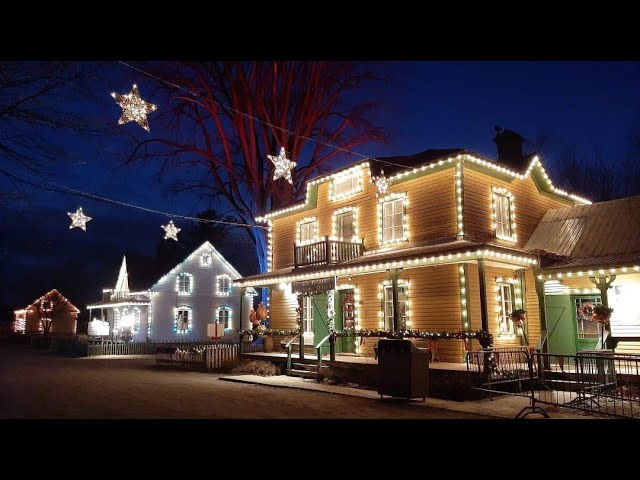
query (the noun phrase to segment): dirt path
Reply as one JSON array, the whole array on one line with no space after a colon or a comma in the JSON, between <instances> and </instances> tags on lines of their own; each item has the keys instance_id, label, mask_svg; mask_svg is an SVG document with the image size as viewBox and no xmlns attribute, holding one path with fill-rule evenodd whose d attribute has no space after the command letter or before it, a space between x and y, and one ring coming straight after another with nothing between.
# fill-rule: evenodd
<instances>
[{"instance_id":1,"label":"dirt path","mask_svg":"<svg viewBox=\"0 0 640 480\"><path fill-rule=\"evenodd\" d=\"M389 419L430 418L454 419L490 418L484 416L416 406L404 401L380 401L329 394L219 381L216 374L165 370L154 367L154 358L66 358L20 346L0 345L0 418L147 418L318 419Z\"/></svg>"}]
</instances>

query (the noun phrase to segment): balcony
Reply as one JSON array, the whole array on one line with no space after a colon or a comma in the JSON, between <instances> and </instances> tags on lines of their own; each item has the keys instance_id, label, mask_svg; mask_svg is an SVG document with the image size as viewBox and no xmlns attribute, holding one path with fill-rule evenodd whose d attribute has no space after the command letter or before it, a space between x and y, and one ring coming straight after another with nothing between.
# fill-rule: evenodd
<instances>
[{"instance_id":1,"label":"balcony","mask_svg":"<svg viewBox=\"0 0 640 480\"><path fill-rule=\"evenodd\" d=\"M358 243L334 240L325 237L325 239L317 242L303 245L294 245L294 264L296 268L307 266L329 265L333 265L348 261L363 255L363 242Z\"/></svg>"}]
</instances>

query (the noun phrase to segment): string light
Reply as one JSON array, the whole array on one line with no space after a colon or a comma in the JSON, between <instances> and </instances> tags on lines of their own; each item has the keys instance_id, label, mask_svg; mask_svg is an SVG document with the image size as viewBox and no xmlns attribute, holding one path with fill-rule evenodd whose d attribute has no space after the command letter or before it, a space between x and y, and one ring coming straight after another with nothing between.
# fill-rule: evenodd
<instances>
[{"instance_id":1,"label":"string light","mask_svg":"<svg viewBox=\"0 0 640 480\"><path fill-rule=\"evenodd\" d=\"M373 180L374 184L376 188L376 196L386 195L391 184L391 180L385 177L383 168L381 168L381 172L379 176Z\"/></svg>"},{"instance_id":2,"label":"string light","mask_svg":"<svg viewBox=\"0 0 640 480\"><path fill-rule=\"evenodd\" d=\"M162 225L161 228L165 230L165 234L164 239L173 239L174 241L178 241L177 236L178 232L182 229L176 227L173 223L171 219L167 225Z\"/></svg>"},{"instance_id":3,"label":"string light","mask_svg":"<svg viewBox=\"0 0 640 480\"><path fill-rule=\"evenodd\" d=\"M499 187L492 187L492 217L493 221L492 226L497 238L516 243L517 239L515 217L515 207L513 194L505 188ZM507 223L509 227L509 235L505 235L501 233L498 233L498 202L500 201L500 197L506 197L508 200Z\"/></svg>"},{"instance_id":4,"label":"string light","mask_svg":"<svg viewBox=\"0 0 640 480\"><path fill-rule=\"evenodd\" d=\"M147 118L147 114L156 110L157 106L141 99L136 83L134 84L130 93L126 94L119 94L114 92L110 95L115 99L117 104L122 108L122 113L118 121L119 126L134 120L139 125L148 132L150 132L150 130Z\"/></svg>"},{"instance_id":5,"label":"string light","mask_svg":"<svg viewBox=\"0 0 640 480\"><path fill-rule=\"evenodd\" d=\"M267 156L272 162L275 166L273 178L274 181L280 178L284 178L291 184L293 184L291 172L297 164L296 162L293 162L287 158L286 153L284 147L282 147L278 156L268 155Z\"/></svg>"},{"instance_id":6,"label":"string light","mask_svg":"<svg viewBox=\"0 0 640 480\"><path fill-rule=\"evenodd\" d=\"M92 217L87 216L83 214L82 207L78 207L77 212L67 212L68 216L72 218L72 222L69 228L72 229L77 227L80 228L84 231L86 231L86 223L92 219Z\"/></svg>"}]
</instances>

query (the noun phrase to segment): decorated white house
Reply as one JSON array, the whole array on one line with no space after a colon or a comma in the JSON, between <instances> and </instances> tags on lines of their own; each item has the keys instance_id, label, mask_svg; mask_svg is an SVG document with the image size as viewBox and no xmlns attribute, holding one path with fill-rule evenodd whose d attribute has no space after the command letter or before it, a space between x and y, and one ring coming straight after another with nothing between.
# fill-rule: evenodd
<instances>
[{"instance_id":1,"label":"decorated white house","mask_svg":"<svg viewBox=\"0 0 640 480\"><path fill-rule=\"evenodd\" d=\"M148 291L130 292L129 287L126 257L123 257L115 287L111 289L104 289L102 301L87 306L90 312L88 330L89 335L96 336L109 336L115 339L123 338L128 340L145 341L149 338L149 313L150 297Z\"/></svg>"},{"instance_id":2,"label":"decorated white house","mask_svg":"<svg viewBox=\"0 0 640 480\"><path fill-rule=\"evenodd\" d=\"M184 260L161 278L149 289L150 309L149 338L154 341L201 340L250 328L249 314L256 291L251 288L233 287L233 282L242 276L213 246L210 242L206 241Z\"/></svg>"}]
</instances>

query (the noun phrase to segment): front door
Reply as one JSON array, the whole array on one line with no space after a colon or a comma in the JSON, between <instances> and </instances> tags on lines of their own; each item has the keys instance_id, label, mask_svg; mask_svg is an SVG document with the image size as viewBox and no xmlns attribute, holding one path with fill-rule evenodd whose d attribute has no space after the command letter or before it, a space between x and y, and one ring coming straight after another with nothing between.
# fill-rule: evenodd
<instances>
[{"instance_id":1,"label":"front door","mask_svg":"<svg viewBox=\"0 0 640 480\"><path fill-rule=\"evenodd\" d=\"M314 343L314 306L313 297L309 295L304 295L306 296L302 296L302 330L304 338L304 343L310 345Z\"/></svg>"},{"instance_id":2,"label":"front door","mask_svg":"<svg viewBox=\"0 0 640 480\"><path fill-rule=\"evenodd\" d=\"M335 328L338 330L351 330L355 329L355 308L354 289L346 289L337 291L338 302L337 300L336 311ZM352 353L356 353L356 347L357 337L346 336L338 339L336 343L337 347L340 346L342 352Z\"/></svg>"},{"instance_id":3,"label":"front door","mask_svg":"<svg viewBox=\"0 0 640 480\"><path fill-rule=\"evenodd\" d=\"M575 355L576 351L576 324L573 316L571 298L567 295L547 295L545 299L547 328L548 334L548 350L550 354Z\"/></svg>"},{"instance_id":4,"label":"front door","mask_svg":"<svg viewBox=\"0 0 640 480\"><path fill-rule=\"evenodd\" d=\"M590 309L596 305L601 304L601 297L598 295L585 295L581 296L571 296L573 319L576 325L577 335L577 350L594 349L601 337L601 327L599 323L589 318Z\"/></svg>"}]
</instances>

